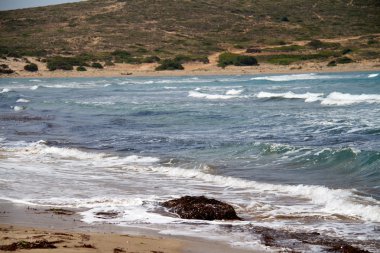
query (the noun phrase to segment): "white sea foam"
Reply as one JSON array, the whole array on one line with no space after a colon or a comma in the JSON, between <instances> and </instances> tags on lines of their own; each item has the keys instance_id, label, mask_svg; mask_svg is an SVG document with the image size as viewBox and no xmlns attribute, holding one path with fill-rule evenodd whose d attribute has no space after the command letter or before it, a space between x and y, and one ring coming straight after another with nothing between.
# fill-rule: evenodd
<instances>
[{"instance_id":1,"label":"white sea foam","mask_svg":"<svg viewBox=\"0 0 380 253\"><path fill-rule=\"evenodd\" d=\"M216 87L217 88L212 87L212 89L210 88L209 90L217 91L218 92L223 92L226 94L212 94L200 92L203 89L201 88L197 88L193 91L189 91L188 96L190 97L207 99L212 100L225 100L237 98L245 98L248 96L242 96L241 93L245 90L241 89L239 90L235 89L231 89L224 92L224 90L220 90L220 88Z\"/></svg>"},{"instance_id":2,"label":"white sea foam","mask_svg":"<svg viewBox=\"0 0 380 253\"><path fill-rule=\"evenodd\" d=\"M356 95L345 93L335 92L331 92L326 98L321 101L321 104L326 105L347 105L359 103L380 103L380 95L376 94L366 94Z\"/></svg>"},{"instance_id":3,"label":"white sea foam","mask_svg":"<svg viewBox=\"0 0 380 253\"><path fill-rule=\"evenodd\" d=\"M202 98L212 100L225 100L239 97L235 95L230 95L212 94L203 93L196 91L189 91L189 95L187 96L197 98Z\"/></svg>"},{"instance_id":4,"label":"white sea foam","mask_svg":"<svg viewBox=\"0 0 380 253\"><path fill-rule=\"evenodd\" d=\"M256 96L258 98L273 98L296 99L304 99L305 102L315 102L319 101L323 105L347 105L361 103L380 103L380 95L376 94L367 94L355 95L347 93L335 92L331 93L325 97L323 93L310 93L310 92L298 94L291 91L287 92L281 93L263 92L259 92Z\"/></svg>"},{"instance_id":5,"label":"white sea foam","mask_svg":"<svg viewBox=\"0 0 380 253\"><path fill-rule=\"evenodd\" d=\"M239 95L245 90L230 89L232 90L228 90L226 93L226 95Z\"/></svg>"},{"instance_id":6,"label":"white sea foam","mask_svg":"<svg viewBox=\"0 0 380 253\"><path fill-rule=\"evenodd\" d=\"M301 74L281 75L277 75L269 76L255 77L250 79L253 80L265 80L277 82L293 81L298 80L305 80L322 79L333 78L333 76L323 75L317 75L313 73L309 73L311 74Z\"/></svg>"},{"instance_id":7,"label":"white sea foam","mask_svg":"<svg viewBox=\"0 0 380 253\"><path fill-rule=\"evenodd\" d=\"M153 157L145 157L134 155L123 157L114 156L104 153L88 152L84 151L74 148L67 148L50 146L46 145L45 141L42 140L37 142L29 144L16 144L16 147L10 147L10 150L16 151L20 154L29 155L36 155L42 157L48 158L83 160L92 162L97 163L101 162L100 166L106 163L111 166L130 164L147 164L159 162L159 158Z\"/></svg>"},{"instance_id":8,"label":"white sea foam","mask_svg":"<svg viewBox=\"0 0 380 253\"><path fill-rule=\"evenodd\" d=\"M373 74L369 74L368 77L369 78L374 78L379 76L379 74L377 73Z\"/></svg>"},{"instance_id":9,"label":"white sea foam","mask_svg":"<svg viewBox=\"0 0 380 253\"><path fill-rule=\"evenodd\" d=\"M7 93L13 90L9 88L3 88L0 92L1 93Z\"/></svg>"},{"instance_id":10,"label":"white sea foam","mask_svg":"<svg viewBox=\"0 0 380 253\"><path fill-rule=\"evenodd\" d=\"M26 99L21 98L19 99L15 102L20 103L28 103L31 101Z\"/></svg>"},{"instance_id":11,"label":"white sea foam","mask_svg":"<svg viewBox=\"0 0 380 253\"><path fill-rule=\"evenodd\" d=\"M15 106L13 107L14 111L21 111L26 109L26 107L24 106Z\"/></svg>"},{"instance_id":12,"label":"white sea foam","mask_svg":"<svg viewBox=\"0 0 380 253\"><path fill-rule=\"evenodd\" d=\"M39 85L35 85L30 88L32 90L37 90L40 86Z\"/></svg>"},{"instance_id":13,"label":"white sea foam","mask_svg":"<svg viewBox=\"0 0 380 253\"><path fill-rule=\"evenodd\" d=\"M255 96L258 98L277 98L296 99L304 99L306 103L307 102L314 102L322 99L321 97L325 94L321 93L309 93L309 92L301 94L297 94L290 91L289 92L283 93L260 92Z\"/></svg>"},{"instance_id":14,"label":"white sea foam","mask_svg":"<svg viewBox=\"0 0 380 253\"><path fill-rule=\"evenodd\" d=\"M213 175L205 173L199 170L192 170L179 168L153 166L149 167L144 167L145 170L164 174L171 177L180 178L197 179L223 187L242 189L240 188L250 189L250 193L260 195L264 192L269 195L274 194L278 195L298 197L310 199L311 203L318 205L312 208L315 212L318 210L317 206L319 206L321 211L331 214L339 214L356 217L370 221L380 222L380 202L370 198L361 198L361 202L359 201L357 196L350 190L337 189L331 189L321 186L316 186L298 185L294 186L288 185L278 185L262 183L218 175Z\"/></svg>"},{"instance_id":15,"label":"white sea foam","mask_svg":"<svg viewBox=\"0 0 380 253\"><path fill-rule=\"evenodd\" d=\"M185 169L177 167L164 167L157 164L159 158L149 157L142 157L134 155L125 157L111 156L109 154L89 152L73 148L64 148L47 146L43 140L39 142L25 145L21 147L18 143L16 147L7 149L25 157L38 156L43 158L62 159L70 159L87 161L93 163L98 167L107 166L105 167L121 166L128 170L132 170L138 172L157 173L176 178L181 178L189 180L200 180L214 185L220 187L224 187L240 189L244 188L248 190L254 195L263 193L306 198L319 207L321 211L332 214L336 213L344 215L353 216L371 221L380 222L380 202L373 199L356 196L351 190L335 189L330 189L324 186L292 185L271 184L255 182L237 178L210 174L198 169ZM139 166L128 166L132 164L136 164Z\"/></svg>"},{"instance_id":16,"label":"white sea foam","mask_svg":"<svg viewBox=\"0 0 380 253\"><path fill-rule=\"evenodd\" d=\"M12 167L16 174L34 175L27 187L32 187L26 194L24 187L17 189L22 182L12 182L12 178L2 184L13 184L10 193L1 192L0 198L28 205L86 208L87 210L81 213L83 221L89 223L104 223L104 218L97 212L114 212L118 214L108 221L118 225L141 226L160 230L164 233L178 234L177 230L193 231L195 236L209 235L217 240L226 237L236 244L245 247L254 241L250 233L242 231L228 232L218 226L219 224L248 225L250 221L235 222L217 221L187 221L185 225L179 217L162 215L162 210L156 203L175 197L182 196L188 192L195 195L205 194L231 203L244 218L252 219L256 225L287 228L287 224L275 217L285 215L291 217L322 217L329 219L338 215L375 222L380 222L380 201L356 195L352 189L331 189L322 186L302 185L285 185L264 183L226 176L209 174L199 167L195 169L186 169L178 167L162 166L158 162L158 158L133 155L125 157L104 153L91 152L73 148L51 147L43 141L30 144L21 142L4 144L1 148L2 155L8 159L2 160L4 168ZM317 231L325 231L340 225L331 221L327 229L325 223L308 225L303 223L305 232L311 228ZM39 180L46 180L45 185L51 185L51 190L46 192L38 190ZM77 185L73 184L73 189L64 187L71 178L76 182L82 182ZM343 224L339 231L348 230ZM289 198L294 204L289 205ZM278 144L275 148L281 148ZM259 217L265 217L264 221Z\"/></svg>"}]
</instances>

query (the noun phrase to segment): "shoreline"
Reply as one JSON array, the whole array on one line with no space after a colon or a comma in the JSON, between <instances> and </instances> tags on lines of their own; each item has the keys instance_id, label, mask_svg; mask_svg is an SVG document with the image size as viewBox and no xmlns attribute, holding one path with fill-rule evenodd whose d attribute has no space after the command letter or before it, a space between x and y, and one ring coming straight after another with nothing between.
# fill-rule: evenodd
<instances>
[{"instance_id":1,"label":"shoreline","mask_svg":"<svg viewBox=\"0 0 380 253\"><path fill-rule=\"evenodd\" d=\"M207 238L196 238L177 235L163 235L156 231L148 229L133 227L125 227L112 224L87 224L81 221L81 215L77 212L84 211L77 209L55 209L70 211L67 213L60 213L49 210L49 207L33 206L29 206L22 204L18 204L5 200L0 199L0 238L2 238L0 246L9 245L13 243L29 242L34 243L43 240L50 242L55 242L56 249L49 249L49 252L63 253L75 251L81 253L94 252L94 248L97 252L104 252L133 253L137 252L146 253L158 252L163 253L203 253L206 248L208 253L216 253L220 252L231 253L264 252L261 250L246 250L238 248L233 248L229 245L221 242L208 240ZM32 249L27 252L43 252L44 249Z\"/></svg>"},{"instance_id":2,"label":"shoreline","mask_svg":"<svg viewBox=\"0 0 380 253\"><path fill-rule=\"evenodd\" d=\"M39 72L28 72L23 69L25 62L8 60L2 62L17 72L7 75L0 75L0 79L5 78L76 78L87 77L85 78L95 77L99 78L104 77L164 77L171 76L175 77L186 76L213 76L236 75L255 75L270 74L270 75L281 74L325 73L358 72L380 71L380 60L363 61L346 64L341 64L334 67L327 67L327 62L307 62L289 65L277 65L264 63L257 66L229 66L225 68L219 68L213 60L210 64L196 63L190 63L184 64L185 70L175 70L155 71L156 64L142 64L138 65L128 64L117 64L114 66L108 66L103 69L98 69L90 68L86 71L62 71L64 70L49 71L43 63L39 62L32 58L28 58L39 67Z\"/></svg>"}]
</instances>

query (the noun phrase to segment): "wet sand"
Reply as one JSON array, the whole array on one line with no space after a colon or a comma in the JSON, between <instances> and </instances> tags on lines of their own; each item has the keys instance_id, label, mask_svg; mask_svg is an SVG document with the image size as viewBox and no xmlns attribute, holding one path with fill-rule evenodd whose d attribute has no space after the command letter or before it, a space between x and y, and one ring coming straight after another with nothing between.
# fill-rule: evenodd
<instances>
[{"instance_id":1,"label":"wet sand","mask_svg":"<svg viewBox=\"0 0 380 253\"><path fill-rule=\"evenodd\" d=\"M260 250L254 251L250 250L248 251L232 248L226 244L199 239L176 236L163 236L154 231L135 228L116 226L111 224L91 225L82 222L77 212L82 210L63 209L63 210L38 207L12 203L4 200L0 200L0 251L9 252L4 250L15 248L20 252L29 252L33 253L44 252L63 253L74 252L85 253L89 252L140 253L177 253L181 252L190 253L203 253L234 252L238 253L251 252L261 252Z\"/></svg>"}]
</instances>

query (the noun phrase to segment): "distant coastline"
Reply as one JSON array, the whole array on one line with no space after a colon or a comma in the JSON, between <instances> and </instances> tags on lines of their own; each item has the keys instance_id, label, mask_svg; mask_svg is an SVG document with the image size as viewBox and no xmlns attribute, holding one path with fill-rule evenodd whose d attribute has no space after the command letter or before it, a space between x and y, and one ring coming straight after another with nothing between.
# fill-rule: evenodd
<instances>
[{"instance_id":1,"label":"distant coastline","mask_svg":"<svg viewBox=\"0 0 380 253\"><path fill-rule=\"evenodd\" d=\"M68 71L61 70L49 71L44 64L39 62L34 59L29 58L30 61L38 65L40 71L34 72L29 72L23 69L26 62L9 60L3 62L8 65L16 72L8 75L0 75L0 78L59 78L82 77L103 77L152 76L184 76L223 75L247 75L270 74L290 74L309 73L332 72L350 72L373 71L380 71L380 59L368 60L347 64L343 64L332 67L328 67L325 62L303 62L298 64L284 65L277 65L264 63L257 66L229 66L225 68L218 67L216 63L212 62L205 64L197 62L184 64L184 70L174 70L156 71L157 63L133 64L116 64L113 66L108 66L101 69L91 68L87 68L87 71L78 71L74 70Z\"/></svg>"},{"instance_id":2,"label":"distant coastline","mask_svg":"<svg viewBox=\"0 0 380 253\"><path fill-rule=\"evenodd\" d=\"M3 0L1 5L0 7L0 11L4 11L17 10L31 8L41 7L48 6L63 4L67 3L71 3L85 1L87 0L51 0L45 1L47 0L42 1L38 1L8 0Z\"/></svg>"}]
</instances>

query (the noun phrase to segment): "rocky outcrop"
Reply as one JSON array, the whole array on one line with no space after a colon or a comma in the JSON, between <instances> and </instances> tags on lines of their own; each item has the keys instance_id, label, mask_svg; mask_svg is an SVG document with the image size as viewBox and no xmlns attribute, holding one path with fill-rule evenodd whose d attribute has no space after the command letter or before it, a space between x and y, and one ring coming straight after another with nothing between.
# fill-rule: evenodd
<instances>
[{"instance_id":1,"label":"rocky outcrop","mask_svg":"<svg viewBox=\"0 0 380 253\"><path fill-rule=\"evenodd\" d=\"M237 215L233 207L228 204L214 199L210 199L203 196L186 196L178 199L175 199L164 202L161 205L164 207L168 208L169 212L175 213L184 219L214 220L242 220Z\"/></svg>"}]
</instances>

